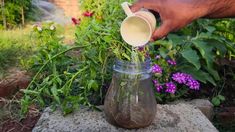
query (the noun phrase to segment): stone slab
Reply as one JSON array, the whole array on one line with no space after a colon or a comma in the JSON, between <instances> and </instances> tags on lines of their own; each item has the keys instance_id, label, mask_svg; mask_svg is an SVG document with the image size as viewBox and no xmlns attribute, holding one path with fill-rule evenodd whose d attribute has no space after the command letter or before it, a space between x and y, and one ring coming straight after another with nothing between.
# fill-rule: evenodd
<instances>
[{"instance_id":1,"label":"stone slab","mask_svg":"<svg viewBox=\"0 0 235 132\"><path fill-rule=\"evenodd\" d=\"M214 107L213 104L207 99L196 99L188 101L182 100L178 100L171 103L172 104L184 103L189 104L195 106L200 110L201 110L202 113L211 121L213 120L214 116L214 109L213 111Z\"/></svg>"},{"instance_id":2,"label":"stone slab","mask_svg":"<svg viewBox=\"0 0 235 132\"><path fill-rule=\"evenodd\" d=\"M149 127L145 128L128 130L121 128L116 127L111 125L105 120L103 112L94 111L83 108L73 113L63 117L59 110L53 112L50 108L45 109L41 117L32 132L136 132L193 132L218 132L218 131L207 118L203 115L201 111L194 106L189 104L181 103L173 105L157 105L157 113L154 122Z\"/></svg>"}]
</instances>

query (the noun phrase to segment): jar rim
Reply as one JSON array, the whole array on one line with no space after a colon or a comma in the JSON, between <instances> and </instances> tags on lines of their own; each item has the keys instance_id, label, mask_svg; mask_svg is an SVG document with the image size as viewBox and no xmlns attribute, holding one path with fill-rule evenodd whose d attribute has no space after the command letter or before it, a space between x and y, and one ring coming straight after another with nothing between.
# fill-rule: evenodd
<instances>
[{"instance_id":1,"label":"jar rim","mask_svg":"<svg viewBox=\"0 0 235 132\"><path fill-rule=\"evenodd\" d=\"M146 58L145 61L139 63L137 62L129 61L118 59L115 60L116 63L125 64L123 63L131 65L142 64L150 63L151 61L151 59L150 58Z\"/></svg>"},{"instance_id":2,"label":"jar rim","mask_svg":"<svg viewBox=\"0 0 235 132\"><path fill-rule=\"evenodd\" d=\"M132 74L137 74L150 73L151 71L151 60L150 58L146 58L145 61L139 63L137 62L126 61L124 60L116 59L115 63L113 67L113 70L121 73Z\"/></svg>"}]
</instances>

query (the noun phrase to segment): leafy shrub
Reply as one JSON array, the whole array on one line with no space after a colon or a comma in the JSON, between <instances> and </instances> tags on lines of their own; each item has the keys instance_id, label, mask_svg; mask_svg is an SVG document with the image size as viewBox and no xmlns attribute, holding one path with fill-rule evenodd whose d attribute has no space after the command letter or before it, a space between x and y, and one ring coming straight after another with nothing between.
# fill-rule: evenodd
<instances>
[{"instance_id":1,"label":"leafy shrub","mask_svg":"<svg viewBox=\"0 0 235 132\"><path fill-rule=\"evenodd\" d=\"M25 21L25 17L28 10L30 9L31 5L31 0L19 0L21 1L13 0L2 0L0 3L0 30L1 28L1 27L7 29L5 28L10 28L14 27L19 24L23 24L24 26Z\"/></svg>"},{"instance_id":2,"label":"leafy shrub","mask_svg":"<svg viewBox=\"0 0 235 132\"><path fill-rule=\"evenodd\" d=\"M168 87L172 88L173 84L168 82L174 81L177 82L173 77L175 73L180 72L188 77L184 85L178 82L178 90L175 95L172 89L168 90L169 94L165 92L156 92L156 97L159 101L164 102L171 101L179 98L188 92L188 87L192 89L199 89L197 80L205 83L209 82L215 85L220 78L217 72L215 63L217 57L223 57L228 55L228 51L234 53L233 48L234 45L223 36L222 37L214 21L205 20L196 22L190 26L176 33L169 35L166 40L160 40L149 45L151 46L138 49L133 49L122 41L119 31L121 22L126 16L119 5L126 0L102 0L98 1L94 0L81 0L82 8L84 11L84 17L80 19L72 18L77 27L76 36L76 45L72 47L65 46L55 33L56 32L47 27L36 27L36 38L40 40L43 45L36 58L34 67L39 69L32 81L27 90L24 90L25 96L21 102L23 107L22 112L27 112L27 106L33 102L42 106L52 105L60 107L64 114L70 113L81 105L93 106L97 104L102 104L104 96L111 79L112 71L112 66L114 58L131 61L133 53L137 54L139 60L143 60L144 57L149 56L153 57L153 64L157 64L165 69L161 76L155 74L154 78ZM68 54L68 52L74 49L78 49L76 58ZM159 54L162 59L158 60L154 57ZM188 82L193 82L198 85L193 86ZM176 60L177 65L173 64ZM168 63L176 65L172 66Z\"/></svg>"},{"instance_id":3,"label":"leafy shrub","mask_svg":"<svg viewBox=\"0 0 235 132\"><path fill-rule=\"evenodd\" d=\"M58 39L56 35L46 27L37 26L36 34L37 38L41 39L45 47L40 50L34 67L39 69L36 75L33 79L28 89L24 91L25 95L24 99L22 99L22 112L27 112L27 106L33 102L42 106L52 104L59 105L65 114L69 113L81 104L91 106L94 104L101 104L104 97L104 92L109 85L111 77L111 71L112 61L115 55L119 58L122 59L130 60L131 48L122 42L118 31L120 22L124 17L124 13L120 15L122 11L120 7L121 1L112 1L112 4L106 0L103 4L98 1L85 1L84 6L86 2L95 2L91 4L86 5L103 6L93 15L87 11L85 16L78 27L76 35L77 39L75 48L62 45L62 41ZM79 57L72 58L64 53L70 50L81 47L83 48L79 52ZM69 62L62 66L63 62ZM93 7L89 7L88 9Z\"/></svg>"},{"instance_id":4,"label":"leafy shrub","mask_svg":"<svg viewBox=\"0 0 235 132\"><path fill-rule=\"evenodd\" d=\"M156 42L151 46L156 49L153 55L157 55L162 56L163 60L167 60L171 59L176 61L177 63L174 70L176 72L180 72L187 73L191 75L196 79L205 84L208 82L216 86L220 80L220 76L217 70L217 59L226 57L231 58L234 54L234 48L235 46L232 40L233 37L226 34L227 30L217 26L225 21L211 20L198 20L189 26L176 33L169 34L165 40L161 40ZM159 100L164 102L168 100L177 99L175 98L187 94L187 90L181 87L178 92L174 95L168 96L168 99L161 99L166 97L160 94L157 97ZM168 68L168 80L171 79L172 69L170 73L169 70L172 68ZM232 20L227 20L227 23L232 23ZM162 64L158 62L157 64L161 66Z\"/></svg>"}]
</instances>

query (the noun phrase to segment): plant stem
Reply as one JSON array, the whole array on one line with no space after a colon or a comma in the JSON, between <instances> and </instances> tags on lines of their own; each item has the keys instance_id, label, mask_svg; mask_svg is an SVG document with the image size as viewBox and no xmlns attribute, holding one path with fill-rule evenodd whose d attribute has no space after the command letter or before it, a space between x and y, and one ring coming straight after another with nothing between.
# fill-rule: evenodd
<instances>
[{"instance_id":1,"label":"plant stem","mask_svg":"<svg viewBox=\"0 0 235 132\"><path fill-rule=\"evenodd\" d=\"M50 61L51 61L57 57L65 53L74 49L87 47L89 45L86 45L82 46L75 46L70 48L55 55L50 59L45 62L45 63L39 70L33 78L32 80L26 89L29 89L30 85L31 86L38 76L48 63L50 63Z\"/></svg>"}]
</instances>

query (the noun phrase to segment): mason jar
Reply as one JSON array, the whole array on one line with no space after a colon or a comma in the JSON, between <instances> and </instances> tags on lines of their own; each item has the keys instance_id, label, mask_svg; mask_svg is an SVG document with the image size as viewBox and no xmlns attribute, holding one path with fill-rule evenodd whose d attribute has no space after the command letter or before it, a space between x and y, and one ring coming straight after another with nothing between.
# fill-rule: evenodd
<instances>
[{"instance_id":1,"label":"mason jar","mask_svg":"<svg viewBox=\"0 0 235 132\"><path fill-rule=\"evenodd\" d=\"M118 60L117 59L113 68L113 74L112 81L105 98L104 106L104 110L106 119L110 124L121 127L126 128L140 128L148 126L151 124L155 117L156 111L156 102L153 91L153 86L151 76L151 69L150 60L146 60L145 62L139 63L130 62Z\"/></svg>"}]
</instances>

